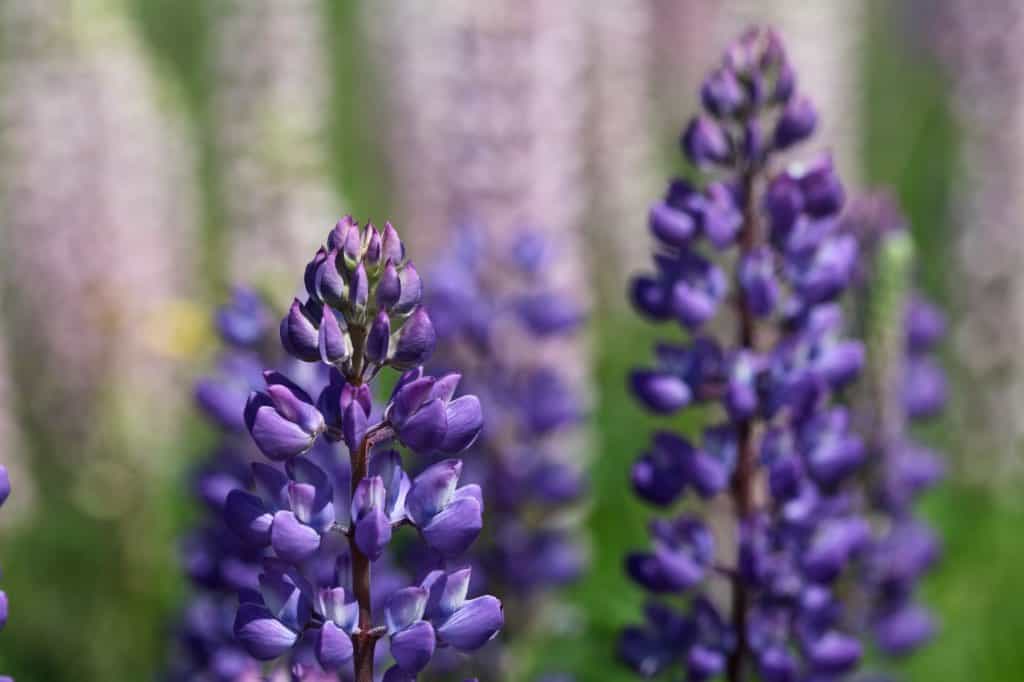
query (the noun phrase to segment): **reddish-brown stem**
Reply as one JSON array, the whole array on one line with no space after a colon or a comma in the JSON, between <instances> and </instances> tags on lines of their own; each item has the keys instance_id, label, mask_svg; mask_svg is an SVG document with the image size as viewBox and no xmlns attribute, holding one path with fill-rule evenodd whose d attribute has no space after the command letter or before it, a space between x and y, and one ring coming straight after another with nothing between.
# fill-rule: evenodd
<instances>
[{"instance_id":1,"label":"reddish-brown stem","mask_svg":"<svg viewBox=\"0 0 1024 682\"><path fill-rule=\"evenodd\" d=\"M371 562L368 556L360 550L355 541L354 520L348 536L351 557L352 589L359 607L358 633L353 637L355 676L356 682L373 682L374 676L373 666L375 645L380 636L379 632L374 631L372 617L371 584ZM358 449L351 458L352 478L351 484L353 496L358 485L367 475L370 453L373 445L391 434L390 427L382 426L368 432L364 437Z\"/></svg>"},{"instance_id":2,"label":"reddish-brown stem","mask_svg":"<svg viewBox=\"0 0 1024 682\"><path fill-rule=\"evenodd\" d=\"M755 482L757 450L756 435L753 420L747 419L737 424L738 450L738 461L731 483L730 491L737 517L736 539L738 543L743 523L755 512ZM750 597L739 573L734 573L732 577L732 606L731 621L736 633L736 644L727 661L727 679L731 682L741 682L745 679L749 645L747 638L747 617L750 606ZM755 195L757 175L755 169L749 169L743 174L744 205L744 220L740 237L740 257L759 247L761 238ZM737 286L737 311L739 322L738 342L741 348L757 350L757 323L741 287Z\"/></svg>"}]
</instances>

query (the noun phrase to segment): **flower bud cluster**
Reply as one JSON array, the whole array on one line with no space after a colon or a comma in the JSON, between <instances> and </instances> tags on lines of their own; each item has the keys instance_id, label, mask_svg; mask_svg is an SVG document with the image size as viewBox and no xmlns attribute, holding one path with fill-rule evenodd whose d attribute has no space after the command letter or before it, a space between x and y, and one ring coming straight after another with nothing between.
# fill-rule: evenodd
<instances>
[{"instance_id":1,"label":"flower bud cluster","mask_svg":"<svg viewBox=\"0 0 1024 682\"><path fill-rule=\"evenodd\" d=\"M387 573L370 574L399 527L412 526L429 549L450 560L464 552L482 530L483 502L479 486L460 484L462 462L443 458L411 478L404 470L397 445L423 455L456 454L471 446L484 426L480 402L474 395L455 397L460 375L426 376L420 366L434 350L435 330L421 303L423 284L390 223L381 232L347 218L339 222L305 270L306 301L295 300L280 325L281 344L289 356L321 376L319 381L298 381L275 369L262 372L262 390L251 392L244 406L244 426L267 461L253 462L246 486L234 489L224 497L224 520L242 547L262 557L256 588L242 590L233 629L237 641L258 661L285 657L294 664L367 682L372 678L377 641L386 641L393 665L385 680L413 679L428 664L436 648L475 650L496 634L504 621L500 601L489 595L467 599L469 570L432 573L417 586L383 589ZM369 383L385 365L404 371L383 411L375 409ZM340 458L335 449L339 441L347 446L348 458Z\"/></svg>"},{"instance_id":2,"label":"flower bud cluster","mask_svg":"<svg viewBox=\"0 0 1024 682\"><path fill-rule=\"evenodd\" d=\"M503 598L510 613L524 616L510 620L505 637L519 638L538 605L530 599L575 580L583 569L585 561L571 512L585 493L586 483L579 466L579 443L572 442L583 417L582 403L565 370L544 349L574 343L585 316L579 303L549 282L548 274L558 267L551 245L539 233L524 230L507 244L488 239L482 230L467 225L458 232L458 247L437 263L435 283L425 302L437 326L440 350L430 364L440 370L454 365L463 369L465 385L481 398L488 416L487 426L473 447L472 466L466 471L488 492L487 539L474 548L472 556L488 586Z\"/></svg>"},{"instance_id":3,"label":"flower bud cluster","mask_svg":"<svg viewBox=\"0 0 1024 682\"><path fill-rule=\"evenodd\" d=\"M839 300L858 272L858 243L838 220L846 195L828 154L797 163L779 158L813 133L818 118L811 102L797 91L795 73L776 34L755 28L734 42L700 89L704 112L693 119L682 136L682 151L703 176L700 184L675 179L648 217L656 241L655 272L634 279L631 294L636 310L655 322L676 321L687 333L686 342L658 344L654 366L633 371L630 382L635 396L655 414L673 415L693 404L720 418L694 439L669 429L660 430L632 469L635 493L655 507L671 510L693 495L708 502L727 497L734 523L711 523L711 515L685 514L651 523L651 549L630 555L625 565L631 578L655 597L683 597L673 603L651 601L645 625L626 629L619 646L625 662L648 677L678 665L690 680L750 679L751 674L769 682L839 679L857 668L864 652L859 630L850 620L849 581L863 580L864 567L883 556L864 499L863 472L870 453L842 396L865 364L865 345L847 337ZM914 563L912 546L888 543L890 569Z\"/></svg>"}]
</instances>

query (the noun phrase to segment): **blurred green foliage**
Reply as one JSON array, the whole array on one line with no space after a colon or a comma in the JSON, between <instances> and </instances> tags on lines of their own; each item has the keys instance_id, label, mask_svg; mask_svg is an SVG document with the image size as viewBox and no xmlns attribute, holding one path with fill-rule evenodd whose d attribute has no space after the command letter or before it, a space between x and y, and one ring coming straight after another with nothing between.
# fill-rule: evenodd
<instances>
[{"instance_id":1,"label":"blurred green foliage","mask_svg":"<svg viewBox=\"0 0 1024 682\"><path fill-rule=\"evenodd\" d=\"M186 587L177 562L177 541L194 516L183 481L189 462L202 453L210 435L193 420L156 456L170 459L167 478L147 485L146 505L115 521L87 517L74 504L66 476L36 466L39 496L36 516L0 538L4 587L11 596L11 621L0 639L0 670L26 682L152 680L167 651L167 630ZM635 320L598 316L594 322L597 393L594 406L593 501L589 521L593 566L587 578L568 595L582 615L582 630L540 642L530 656L536 668L575 672L579 680L635 680L614 661L615 640L622 625L637 620L643 597L622 575L624 552L643 544L648 513L628 489L628 467L658 421L646 415L625 395L625 374L655 337L667 333ZM906 666L912 681L971 679L980 682L1024 680L1024 652L1017 642L1024 631L1024 580L1017 569L1024 561L1024 544L1019 541L1024 508L953 482L929 499L926 510L946 539L946 559L925 590L946 624L938 641ZM912 219L925 288L941 298L946 292L945 270L948 257L948 190L956 134L937 67L906 45L879 2L865 55L868 79L863 101L866 124L863 159L870 184L892 186ZM138 27L168 76L181 80L200 149L206 220L203 274L209 303L219 299L227 284L219 267L224 249L211 102L212 13L218 5L204 0L130 0ZM371 77L366 39L356 27L359 3L331 0L327 6L332 29L331 66L335 77L331 116L332 170L354 213L379 216L387 212L390 180L382 143L380 83ZM40 462L54 461L44 433L28 434ZM674 422L683 429L697 427L693 417ZM941 444L947 434L941 427L928 434Z\"/></svg>"}]
</instances>

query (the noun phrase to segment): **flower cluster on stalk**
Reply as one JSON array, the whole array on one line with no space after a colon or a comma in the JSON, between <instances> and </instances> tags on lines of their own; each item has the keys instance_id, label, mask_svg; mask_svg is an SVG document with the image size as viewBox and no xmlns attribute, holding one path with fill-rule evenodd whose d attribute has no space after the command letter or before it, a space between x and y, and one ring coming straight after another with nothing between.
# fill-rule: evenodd
<instances>
[{"instance_id":1,"label":"flower cluster on stalk","mask_svg":"<svg viewBox=\"0 0 1024 682\"><path fill-rule=\"evenodd\" d=\"M828 153L795 162L780 156L811 136L818 120L814 105L797 90L794 70L776 33L754 28L734 42L700 88L704 111L688 124L680 142L701 181L672 180L664 198L649 210L649 227L656 240L655 273L635 277L630 295L637 310L652 321L678 323L686 333L686 341L657 344L654 366L633 371L630 386L640 402L657 415L674 415L694 404L721 418L696 438L668 429L658 432L632 469L633 489L646 502L678 515L651 522L651 548L626 558L629 577L652 594L645 625L627 628L620 641L621 657L642 675L651 676L678 665L690 680L752 678L778 682L842 679L857 668L865 652L850 585L870 581L881 589L904 587L900 581L932 559L926 548L874 524L862 475L870 452L843 397L865 363L865 345L847 337L839 300L858 272L858 241L839 221L845 193ZM694 496L711 504L697 514Z\"/></svg>"},{"instance_id":2,"label":"flower cluster on stalk","mask_svg":"<svg viewBox=\"0 0 1024 682\"><path fill-rule=\"evenodd\" d=\"M466 474L487 492L489 504L486 519L488 532L469 557L479 572L477 578L502 597L510 617L506 637L523 637L527 622L536 620L537 604L530 598L571 582L579 576L585 563L574 513L586 487L579 460L579 426L584 414L581 400L565 368L550 351L574 344L585 315L579 302L553 284L547 274L555 267L553 246L539 233L524 229L506 244L488 238L483 231L470 226L461 229L455 247L436 266L436 283L426 301L442 347L430 364L440 372L456 366L463 372L464 385L482 401L489 419L472 451Z\"/></svg>"},{"instance_id":3,"label":"flower cluster on stalk","mask_svg":"<svg viewBox=\"0 0 1024 682\"><path fill-rule=\"evenodd\" d=\"M374 658L395 662L383 677L392 682L415 679L439 647L472 652L493 637L504 623L501 603L491 595L468 598L470 569L430 571L417 585L388 568L385 551L395 530L406 525L416 529L426 547L452 561L474 541L482 527L483 502L478 485L459 485L462 462L443 458L411 479L404 471L398 445L423 455L455 455L473 444L484 424L479 399L470 395L455 397L460 375L428 376L421 369L436 345L433 326L421 302L424 288L413 264L405 258L404 246L390 223L381 231L345 218L334 228L305 271L306 301L295 300L280 325L280 342L287 354L277 369L253 373L259 357L228 357L225 376L199 385L199 401L226 429L247 431L262 457L230 474L223 468L202 479L232 536L226 543L241 555L235 562L207 543L196 564L208 563L218 582L230 574L240 602L231 629L234 640L255 661L281 660L280 674L305 679L374 679ZM257 343L262 325L238 300L218 317L228 342ZM383 410L375 408L369 384L385 366L403 372ZM256 377L262 388L239 400ZM346 446L348 457L340 456L338 443Z\"/></svg>"}]
</instances>

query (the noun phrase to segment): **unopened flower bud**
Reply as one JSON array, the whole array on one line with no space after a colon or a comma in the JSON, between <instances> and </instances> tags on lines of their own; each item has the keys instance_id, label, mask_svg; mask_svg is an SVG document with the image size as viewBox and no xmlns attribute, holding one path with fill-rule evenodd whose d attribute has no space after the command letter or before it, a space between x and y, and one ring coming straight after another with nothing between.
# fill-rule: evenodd
<instances>
[{"instance_id":1,"label":"unopened flower bud","mask_svg":"<svg viewBox=\"0 0 1024 682\"><path fill-rule=\"evenodd\" d=\"M373 362L379 363L386 359L388 355L391 332L390 321L387 313L382 309L377 315L369 331L366 342L365 353L367 358Z\"/></svg>"},{"instance_id":2,"label":"unopened flower bud","mask_svg":"<svg viewBox=\"0 0 1024 682\"><path fill-rule=\"evenodd\" d=\"M382 243L382 257L385 261L389 260L397 266L403 262L405 257L405 251L404 246L397 232L390 222L386 222L383 230Z\"/></svg>"},{"instance_id":3,"label":"unopened flower bud","mask_svg":"<svg viewBox=\"0 0 1024 682\"><path fill-rule=\"evenodd\" d=\"M339 307L343 305L347 298L347 285L338 265L339 252L332 249L318 266L315 277L315 289L318 295L329 305Z\"/></svg>"},{"instance_id":4,"label":"unopened flower bud","mask_svg":"<svg viewBox=\"0 0 1024 682\"><path fill-rule=\"evenodd\" d=\"M699 116L693 119L683 135L681 142L682 149L689 159L695 166L702 167L712 164L721 164L726 162L732 157L732 145L725 131L713 120L704 116Z\"/></svg>"},{"instance_id":5,"label":"unopened flower bud","mask_svg":"<svg viewBox=\"0 0 1024 682\"><path fill-rule=\"evenodd\" d=\"M318 361L320 357L318 330L313 320L311 307L308 302L304 305L295 299L292 304L287 315L283 318L280 327L280 337L282 345L288 353L298 359L310 362Z\"/></svg>"},{"instance_id":6,"label":"unopened flower bud","mask_svg":"<svg viewBox=\"0 0 1024 682\"><path fill-rule=\"evenodd\" d=\"M386 264L382 273L376 289L376 302L379 309L384 310L389 310L399 301L401 292L401 287L399 274L394 262L389 259Z\"/></svg>"},{"instance_id":7,"label":"unopened flower bud","mask_svg":"<svg viewBox=\"0 0 1024 682\"><path fill-rule=\"evenodd\" d=\"M372 560L379 559L390 540L392 533L391 524L384 511L386 493L382 479L376 475L362 479L353 494L351 509L351 517L355 527L355 541L360 550Z\"/></svg>"},{"instance_id":8,"label":"unopened flower bud","mask_svg":"<svg viewBox=\"0 0 1024 682\"><path fill-rule=\"evenodd\" d=\"M368 267L375 270L382 263L382 241L381 236L377 229L370 223L368 226L368 235L364 257L364 261Z\"/></svg>"},{"instance_id":9,"label":"unopened flower bud","mask_svg":"<svg viewBox=\"0 0 1024 682\"><path fill-rule=\"evenodd\" d=\"M323 263L327 256L326 250L322 247L320 247L311 261L306 265L303 278L306 291L310 297L317 298L319 295L316 283L317 273L321 264Z\"/></svg>"},{"instance_id":10,"label":"unopened flower bud","mask_svg":"<svg viewBox=\"0 0 1024 682\"><path fill-rule=\"evenodd\" d=\"M394 312L398 314L405 314L410 312L419 305L422 300L423 294L422 281L413 263L409 260L399 272L400 294L398 301L394 305Z\"/></svg>"},{"instance_id":11,"label":"unopened flower bud","mask_svg":"<svg viewBox=\"0 0 1024 682\"><path fill-rule=\"evenodd\" d=\"M813 105L806 97L799 97L790 101L784 109L777 123L774 134L774 144L777 149L786 149L808 138L813 132L817 123L817 113Z\"/></svg>"},{"instance_id":12,"label":"unopened flower bud","mask_svg":"<svg viewBox=\"0 0 1024 682\"><path fill-rule=\"evenodd\" d=\"M349 303L357 313L361 313L365 309L368 302L369 292L369 284L366 271L361 261L356 267L351 276L349 290Z\"/></svg>"},{"instance_id":13,"label":"unopened flower bud","mask_svg":"<svg viewBox=\"0 0 1024 682\"><path fill-rule=\"evenodd\" d=\"M353 229L358 229L358 225L351 215L346 215L339 221L329 234L327 240L327 246L328 250L340 251L344 249L349 231Z\"/></svg>"},{"instance_id":14,"label":"unopened flower bud","mask_svg":"<svg viewBox=\"0 0 1024 682\"><path fill-rule=\"evenodd\" d=\"M396 368L407 368L423 364L432 355L436 342L436 334L429 315L424 308L420 307L409 318L401 328L393 357L391 361Z\"/></svg>"},{"instance_id":15,"label":"unopened flower bud","mask_svg":"<svg viewBox=\"0 0 1024 682\"><path fill-rule=\"evenodd\" d=\"M325 305L319 331L318 340L321 359L325 364L334 365L339 365L345 362L352 356L352 343L347 331L342 325L334 311L329 307Z\"/></svg>"},{"instance_id":16,"label":"unopened flower bud","mask_svg":"<svg viewBox=\"0 0 1024 682\"><path fill-rule=\"evenodd\" d=\"M702 101L706 109L717 117L724 117L732 115L741 109L745 103L745 92L734 72L730 69L722 67L718 69L706 78L701 88Z\"/></svg>"}]
</instances>

